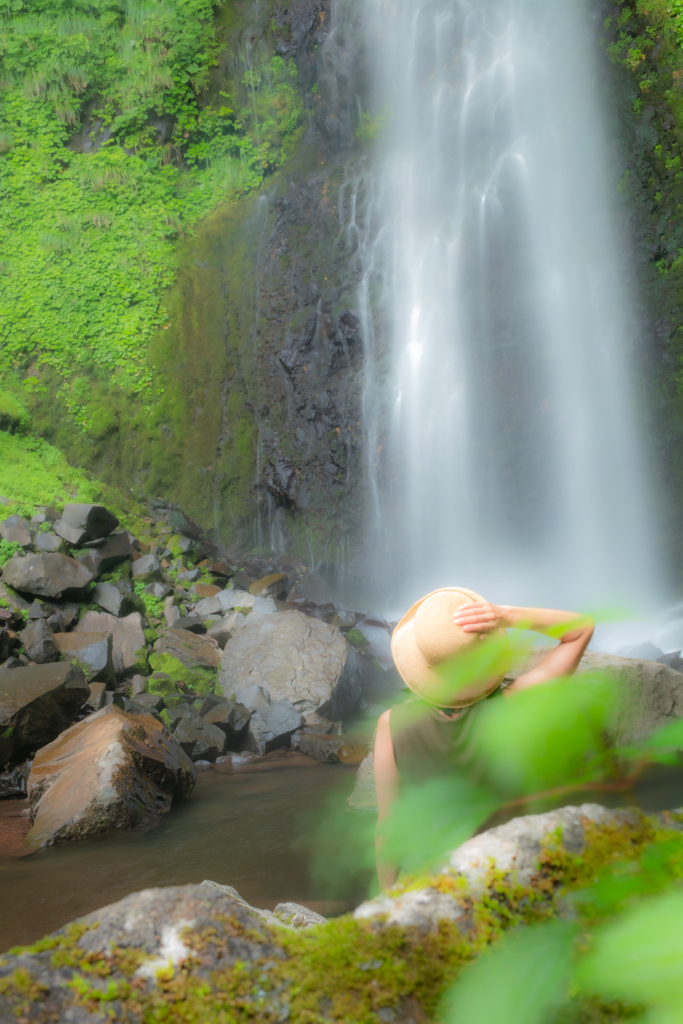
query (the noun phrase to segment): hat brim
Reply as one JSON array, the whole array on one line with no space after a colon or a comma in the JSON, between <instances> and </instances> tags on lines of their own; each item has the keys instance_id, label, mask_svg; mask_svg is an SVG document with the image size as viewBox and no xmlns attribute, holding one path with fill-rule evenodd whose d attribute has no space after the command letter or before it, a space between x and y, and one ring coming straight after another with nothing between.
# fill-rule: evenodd
<instances>
[{"instance_id":1,"label":"hat brim","mask_svg":"<svg viewBox=\"0 0 683 1024\"><path fill-rule=\"evenodd\" d=\"M444 677L426 661L417 643L414 628L415 615L424 601L438 593L447 592L461 594L471 603L483 601L482 597L475 592L462 588L443 588L426 595L412 606L394 630L391 641L392 652L397 669L408 687L420 698L436 706L456 709L470 706L494 692L504 677L506 672L484 680L475 680L471 683L458 688L457 694L452 694ZM506 636L504 629L493 631L489 636ZM478 634L472 633L472 644L477 641ZM468 644L461 649L466 650L472 645Z\"/></svg>"}]
</instances>

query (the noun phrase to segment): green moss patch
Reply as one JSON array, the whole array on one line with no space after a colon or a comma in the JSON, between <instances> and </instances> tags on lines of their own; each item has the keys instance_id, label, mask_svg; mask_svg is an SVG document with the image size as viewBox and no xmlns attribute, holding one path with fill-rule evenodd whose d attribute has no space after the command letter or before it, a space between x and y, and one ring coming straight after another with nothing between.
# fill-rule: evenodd
<instances>
[{"instance_id":1,"label":"green moss patch","mask_svg":"<svg viewBox=\"0 0 683 1024\"><path fill-rule=\"evenodd\" d=\"M189 687L193 692L199 695L208 695L216 692L216 673L210 670L198 668L194 670L188 668L173 656L165 653L161 654L154 652L149 657L150 665L153 671L166 673L171 679L150 679L147 684L148 692L164 695L176 691L178 682Z\"/></svg>"}]
</instances>

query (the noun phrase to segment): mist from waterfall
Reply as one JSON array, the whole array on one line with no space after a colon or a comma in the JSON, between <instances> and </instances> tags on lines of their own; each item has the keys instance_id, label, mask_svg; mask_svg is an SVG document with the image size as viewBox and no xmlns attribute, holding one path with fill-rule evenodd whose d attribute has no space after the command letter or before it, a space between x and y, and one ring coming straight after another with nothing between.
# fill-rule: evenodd
<instances>
[{"instance_id":1,"label":"mist from waterfall","mask_svg":"<svg viewBox=\"0 0 683 1024\"><path fill-rule=\"evenodd\" d=\"M639 330L628 263L614 213L618 172L610 163L609 129L596 78L594 4L570 0L362 0L373 87L372 110L363 114L362 131L377 135L380 155L373 171L362 178L367 210L360 248L363 270L359 302L366 343L364 422L368 456L370 546L376 560L373 572L397 609L442 585L465 585L500 601L594 608L608 603L635 606L655 601L660 589L653 494L636 375Z\"/></svg>"}]
</instances>

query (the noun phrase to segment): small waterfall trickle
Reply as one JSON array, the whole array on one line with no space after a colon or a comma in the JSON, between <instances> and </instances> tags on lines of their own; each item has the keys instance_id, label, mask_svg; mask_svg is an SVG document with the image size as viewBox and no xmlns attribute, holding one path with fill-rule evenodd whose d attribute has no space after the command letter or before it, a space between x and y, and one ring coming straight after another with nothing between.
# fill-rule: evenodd
<instances>
[{"instance_id":1,"label":"small waterfall trickle","mask_svg":"<svg viewBox=\"0 0 683 1024\"><path fill-rule=\"evenodd\" d=\"M372 544L377 558L376 574L398 608L437 586L462 584L500 601L584 606L655 600L660 587L652 481L648 477L635 375L639 328L614 207L617 174L609 161L608 132L599 100L590 4L579 0L363 0L369 65L374 75L372 106L362 123L381 140L372 182L367 176L364 230L347 216L345 231L356 230L363 271L358 300L366 345L365 423Z\"/></svg>"}]
</instances>

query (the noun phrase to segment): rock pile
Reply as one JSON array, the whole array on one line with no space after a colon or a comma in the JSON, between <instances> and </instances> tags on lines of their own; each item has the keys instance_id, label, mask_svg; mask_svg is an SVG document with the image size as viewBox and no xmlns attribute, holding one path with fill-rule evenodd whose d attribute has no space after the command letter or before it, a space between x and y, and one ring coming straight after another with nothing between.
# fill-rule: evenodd
<instances>
[{"instance_id":1,"label":"rock pile","mask_svg":"<svg viewBox=\"0 0 683 1024\"><path fill-rule=\"evenodd\" d=\"M361 719L377 717L376 694L394 692L401 684L388 658L390 627L381 617L344 611L323 578L292 559L248 556L235 562L226 559L177 508L153 502L149 517L132 521L130 530L102 505L68 504L60 511L40 509L30 521L16 515L0 522L0 536L15 549L0 571L0 795L23 795L30 761L34 768L27 787L35 821L28 841L39 844L142 823L151 806L165 811L178 788L155 790L157 771L151 763L142 768L145 784L126 767L135 721L148 737L162 729L166 746L188 762L230 760L238 753L257 757L281 746L297 746L317 760L359 760L370 744L372 721L357 735L338 736ZM104 777L97 765L107 763L118 780L105 800L87 787L83 765L90 758L94 780ZM65 798L75 779L94 809L91 813ZM57 780L51 768L54 743L70 766ZM50 775L50 798L39 776Z\"/></svg>"}]
</instances>

